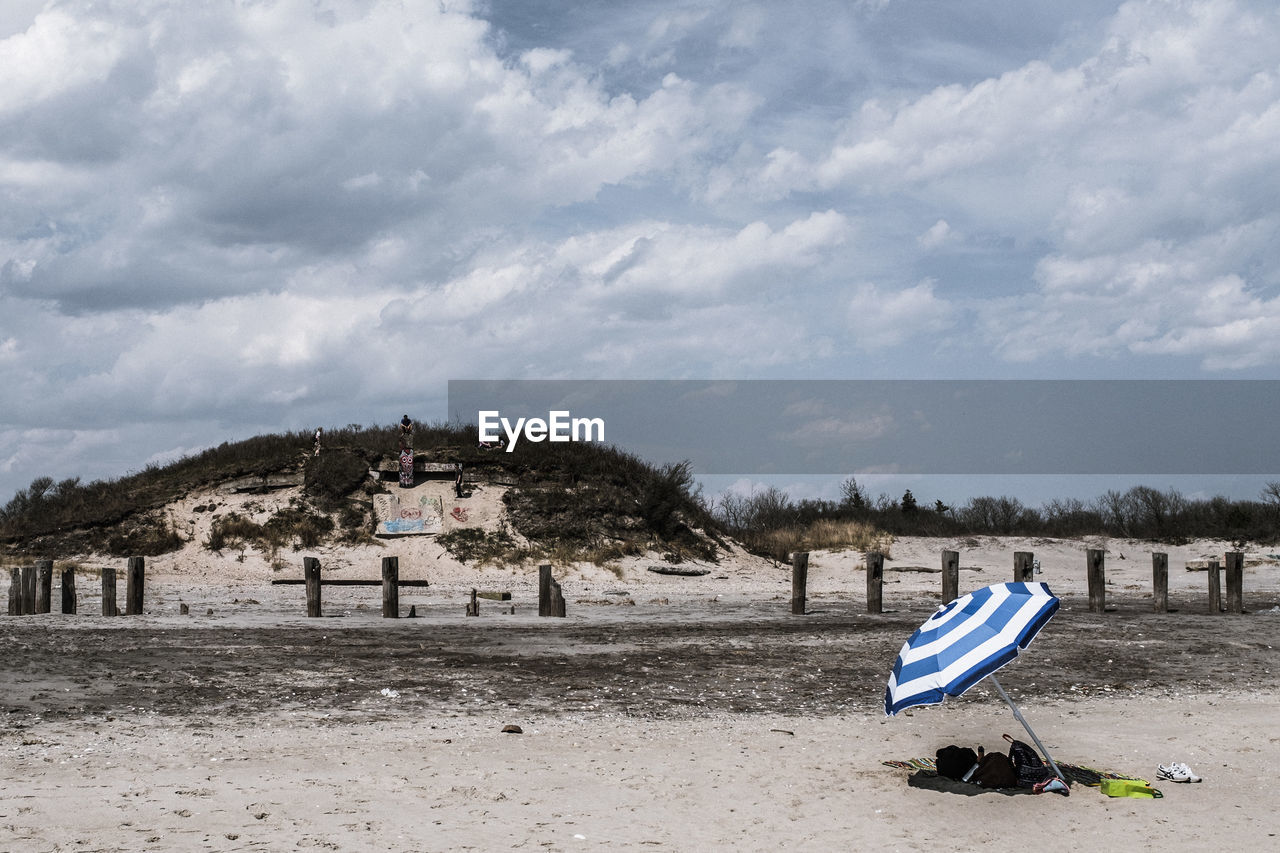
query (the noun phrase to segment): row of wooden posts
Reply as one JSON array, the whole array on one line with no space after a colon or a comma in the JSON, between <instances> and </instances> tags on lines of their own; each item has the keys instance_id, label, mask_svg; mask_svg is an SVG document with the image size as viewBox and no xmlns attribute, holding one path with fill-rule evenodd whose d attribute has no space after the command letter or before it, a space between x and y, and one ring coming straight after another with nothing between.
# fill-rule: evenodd
<instances>
[{"instance_id":1,"label":"row of wooden posts","mask_svg":"<svg viewBox=\"0 0 1280 853\"><path fill-rule=\"evenodd\" d=\"M1217 560L1208 562L1208 605L1211 613L1243 613L1243 574L1244 554L1240 552L1227 552L1225 558L1226 600L1223 607L1221 565ZM1100 549L1087 549L1086 566L1090 612L1101 613L1105 611L1105 552ZM865 556L867 613L883 613L883 596L884 554L869 551ZM809 552L797 552L792 555L792 587L791 614L802 615L806 612L806 593ZM1157 552L1152 554L1153 572L1153 607L1155 612L1168 612L1168 553ZM959 552L945 549L941 553L942 601L949 602L959 597ZM1034 577L1034 553L1014 552L1013 582L1032 582Z\"/></svg>"},{"instance_id":2,"label":"row of wooden posts","mask_svg":"<svg viewBox=\"0 0 1280 853\"><path fill-rule=\"evenodd\" d=\"M51 613L52 586L54 562L49 559L40 559L29 565L11 568L8 607L8 614L13 616ZM143 557L133 557L128 559L126 579L126 615L137 615L143 613L145 573L145 561ZM102 616L119 616L116 598L116 568L102 568L101 573L102 595ZM76 614L77 605L75 566L68 566L61 571L61 613Z\"/></svg>"},{"instance_id":3,"label":"row of wooden posts","mask_svg":"<svg viewBox=\"0 0 1280 853\"><path fill-rule=\"evenodd\" d=\"M51 613L53 561L44 558L24 567L11 567L8 612L9 616ZM1210 612L1243 613L1243 552L1229 552L1225 554L1226 599L1223 607L1221 567L1217 560L1208 562L1208 602ZM1105 609L1105 552L1100 549L1087 549L1086 560L1090 612L1102 613ZM553 578L551 564L539 565L539 616L565 617L565 602L560 584ZM884 554L869 551L865 556L867 613L883 613ZM399 557L383 557L382 562L382 616L397 619L399 612ZM125 615L135 615L143 613L145 566L144 557L128 558ZM307 556L303 561L308 617L322 616L322 579L319 559ZM808 551L793 553L791 614L803 615L806 611L807 593ZM1153 611L1168 612L1168 554L1153 552ZM959 596L959 551L941 551L942 601L951 601ZM102 616L119 616L116 601L116 569L109 567L101 569ZM77 613L75 566L69 566L61 572L61 613ZM1014 582L1031 582L1034 578L1034 556L1032 552L1014 552ZM466 615L479 616L477 591L473 589Z\"/></svg>"},{"instance_id":4,"label":"row of wooden posts","mask_svg":"<svg viewBox=\"0 0 1280 853\"><path fill-rule=\"evenodd\" d=\"M27 566L12 567L9 590L8 615L15 616L51 613L53 560L41 559ZM539 566L539 616L562 617L566 615L565 600L559 583L553 578L551 564ZM399 586L415 582L399 580L398 557L383 557L382 562L382 616L393 619L399 616ZM126 615L142 614L144 605L145 557L128 558L126 581ZM319 559L307 556L303 561L308 617L322 616L321 585L335 581L322 581ZM116 600L116 568L106 567L101 570L102 598L102 616L119 616ZM61 613L77 614L75 566L68 566L61 571ZM479 616L478 592L473 589L467 615Z\"/></svg>"},{"instance_id":5,"label":"row of wooden posts","mask_svg":"<svg viewBox=\"0 0 1280 853\"><path fill-rule=\"evenodd\" d=\"M565 601L560 584L553 578L551 564L539 565L539 616L550 617L562 617L566 615ZM399 577L399 557L382 557L382 617L387 618L398 618L400 614L399 599L399 588L403 583ZM334 582L322 580L319 558L305 557L303 561L307 617L322 617L322 586ZM465 612L469 616L479 616L479 595L477 589L472 589L470 601Z\"/></svg>"}]
</instances>

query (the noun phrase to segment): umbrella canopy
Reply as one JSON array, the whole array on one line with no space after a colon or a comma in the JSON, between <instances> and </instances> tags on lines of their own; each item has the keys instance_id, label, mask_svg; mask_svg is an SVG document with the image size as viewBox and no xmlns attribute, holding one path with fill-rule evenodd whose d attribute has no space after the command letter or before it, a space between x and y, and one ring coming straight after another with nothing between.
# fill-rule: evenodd
<instances>
[{"instance_id":1,"label":"umbrella canopy","mask_svg":"<svg viewBox=\"0 0 1280 853\"><path fill-rule=\"evenodd\" d=\"M885 695L885 711L890 717L911 706L941 703L946 696L958 697L975 684L1010 662L1025 648L1057 611L1060 603L1044 583L1006 583L989 586L969 593L940 608L904 644L892 669Z\"/></svg>"}]
</instances>

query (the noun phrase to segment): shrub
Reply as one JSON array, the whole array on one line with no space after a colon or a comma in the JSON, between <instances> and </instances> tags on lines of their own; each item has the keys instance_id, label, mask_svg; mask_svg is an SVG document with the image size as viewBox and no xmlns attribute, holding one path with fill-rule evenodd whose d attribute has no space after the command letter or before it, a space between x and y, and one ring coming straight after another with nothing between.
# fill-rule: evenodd
<instances>
[{"instance_id":1,"label":"shrub","mask_svg":"<svg viewBox=\"0 0 1280 853\"><path fill-rule=\"evenodd\" d=\"M106 542L106 549L109 554L117 557L140 556L156 556L181 549L185 543L168 519L157 514L151 513L141 517L131 524L127 530L123 530L109 537Z\"/></svg>"},{"instance_id":2,"label":"shrub","mask_svg":"<svg viewBox=\"0 0 1280 853\"><path fill-rule=\"evenodd\" d=\"M293 542L295 549L315 547L323 543L336 527L331 517L311 511L305 506L294 505L276 512L262 525L245 516L234 512L214 520L204 547L217 553L229 547L253 546L272 554L283 545Z\"/></svg>"},{"instance_id":3,"label":"shrub","mask_svg":"<svg viewBox=\"0 0 1280 853\"><path fill-rule=\"evenodd\" d=\"M312 548L321 544L335 528L334 520L326 515L316 513L303 506L292 506L276 512L263 526L264 538L267 545L273 549L296 539L295 548Z\"/></svg>"},{"instance_id":4,"label":"shrub","mask_svg":"<svg viewBox=\"0 0 1280 853\"><path fill-rule=\"evenodd\" d=\"M307 493L329 503L334 503L352 493L362 485L369 475L369 464L361 454L346 450L331 450L310 458L306 464L304 475L304 488Z\"/></svg>"},{"instance_id":5,"label":"shrub","mask_svg":"<svg viewBox=\"0 0 1280 853\"><path fill-rule=\"evenodd\" d=\"M680 521L679 512L687 506L693 480L688 461L666 465L652 475L644 485L640 503L640 515L652 531L664 538L674 538L685 525Z\"/></svg>"},{"instance_id":6,"label":"shrub","mask_svg":"<svg viewBox=\"0 0 1280 853\"><path fill-rule=\"evenodd\" d=\"M205 546L209 551L220 552L229 547L241 547L245 545L261 542L263 538L263 529L261 525L238 513L232 512L213 521Z\"/></svg>"},{"instance_id":7,"label":"shrub","mask_svg":"<svg viewBox=\"0 0 1280 853\"><path fill-rule=\"evenodd\" d=\"M516 543L507 530L486 531L478 528L459 528L439 536L437 540L449 553L462 562L480 564L497 562L512 555L516 550Z\"/></svg>"}]
</instances>

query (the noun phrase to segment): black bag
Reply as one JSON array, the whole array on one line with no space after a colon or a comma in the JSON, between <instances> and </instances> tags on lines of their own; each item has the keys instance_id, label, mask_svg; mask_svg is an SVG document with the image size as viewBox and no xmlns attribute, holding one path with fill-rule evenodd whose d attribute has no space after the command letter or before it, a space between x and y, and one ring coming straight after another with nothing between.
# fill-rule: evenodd
<instances>
[{"instance_id":1,"label":"black bag","mask_svg":"<svg viewBox=\"0 0 1280 853\"><path fill-rule=\"evenodd\" d=\"M1016 774L1018 787L1030 788L1055 775L1051 768L1046 765L1033 747L1006 734L1002 737L1010 743L1009 758Z\"/></svg>"},{"instance_id":2,"label":"black bag","mask_svg":"<svg viewBox=\"0 0 1280 853\"><path fill-rule=\"evenodd\" d=\"M936 772L941 776L955 780L961 780L978 762L977 752L970 748L951 745L936 750Z\"/></svg>"},{"instance_id":3,"label":"black bag","mask_svg":"<svg viewBox=\"0 0 1280 853\"><path fill-rule=\"evenodd\" d=\"M979 754L978 768L969 780L985 788L993 788L1000 789L1018 787L1019 779L1010 759L1001 753Z\"/></svg>"}]
</instances>

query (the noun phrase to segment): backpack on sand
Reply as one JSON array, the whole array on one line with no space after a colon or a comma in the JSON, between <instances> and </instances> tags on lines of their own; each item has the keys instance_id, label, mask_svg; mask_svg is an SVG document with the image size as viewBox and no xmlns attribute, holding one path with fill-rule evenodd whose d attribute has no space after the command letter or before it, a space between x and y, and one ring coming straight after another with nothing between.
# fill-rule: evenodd
<instances>
[{"instance_id":1,"label":"backpack on sand","mask_svg":"<svg viewBox=\"0 0 1280 853\"><path fill-rule=\"evenodd\" d=\"M1047 779L1055 776L1051 768L1046 765L1034 748L1006 733L1002 737L1011 744L1008 756L1017 778L1017 783L1019 787L1031 788Z\"/></svg>"}]
</instances>

